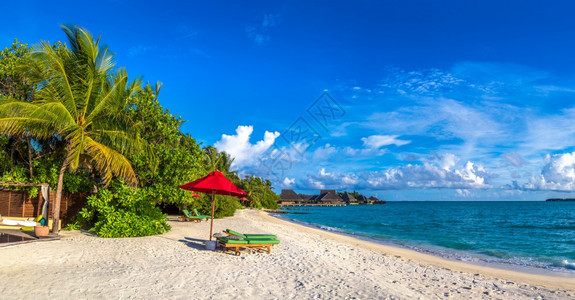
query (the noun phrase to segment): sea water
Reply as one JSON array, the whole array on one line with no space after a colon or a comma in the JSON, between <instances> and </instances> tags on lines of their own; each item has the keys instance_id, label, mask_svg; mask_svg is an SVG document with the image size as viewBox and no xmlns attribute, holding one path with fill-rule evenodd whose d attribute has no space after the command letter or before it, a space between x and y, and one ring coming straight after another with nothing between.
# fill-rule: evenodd
<instances>
[{"instance_id":1,"label":"sea water","mask_svg":"<svg viewBox=\"0 0 575 300\"><path fill-rule=\"evenodd\" d=\"M338 207L287 207L280 216L324 229L373 239L382 243L392 244L452 259L480 263L491 263L542 269L575 275L575 202L425 202L389 202L384 205L357 205Z\"/></svg>"}]
</instances>

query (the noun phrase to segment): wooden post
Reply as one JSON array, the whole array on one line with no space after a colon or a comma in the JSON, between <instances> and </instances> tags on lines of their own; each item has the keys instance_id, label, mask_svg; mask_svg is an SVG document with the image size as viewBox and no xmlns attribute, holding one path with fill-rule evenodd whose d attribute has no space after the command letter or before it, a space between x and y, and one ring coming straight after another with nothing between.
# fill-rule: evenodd
<instances>
[{"instance_id":1,"label":"wooden post","mask_svg":"<svg viewBox=\"0 0 575 300\"><path fill-rule=\"evenodd\" d=\"M215 211L215 191L212 191L212 211L211 218L210 235L210 241L212 240L213 224L214 215Z\"/></svg>"}]
</instances>

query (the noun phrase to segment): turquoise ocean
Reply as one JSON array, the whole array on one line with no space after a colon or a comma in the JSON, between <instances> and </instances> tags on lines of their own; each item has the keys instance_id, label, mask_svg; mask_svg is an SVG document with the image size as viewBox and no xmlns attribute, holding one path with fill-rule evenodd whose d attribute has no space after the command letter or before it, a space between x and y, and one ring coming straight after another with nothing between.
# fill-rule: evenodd
<instances>
[{"instance_id":1,"label":"turquoise ocean","mask_svg":"<svg viewBox=\"0 0 575 300\"><path fill-rule=\"evenodd\" d=\"M564 273L575 276L575 202L446 202L423 201L419 202L389 202L384 205L359 205L336 207L285 207L279 217L327 230L351 235L361 238L368 238L377 242L399 246L452 259L482 264L495 264L510 268L523 267L530 269Z\"/></svg>"}]
</instances>

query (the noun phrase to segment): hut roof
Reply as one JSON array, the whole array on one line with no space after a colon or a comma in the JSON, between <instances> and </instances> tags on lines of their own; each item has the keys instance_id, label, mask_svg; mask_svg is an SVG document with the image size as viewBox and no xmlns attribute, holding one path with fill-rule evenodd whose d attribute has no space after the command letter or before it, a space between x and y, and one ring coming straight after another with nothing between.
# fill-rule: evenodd
<instances>
[{"instance_id":1,"label":"hut roof","mask_svg":"<svg viewBox=\"0 0 575 300\"><path fill-rule=\"evenodd\" d=\"M342 199L337 193L335 190L321 190L321 194L316 198L317 201L328 202L335 202L342 201Z\"/></svg>"},{"instance_id":2,"label":"hut roof","mask_svg":"<svg viewBox=\"0 0 575 300\"><path fill-rule=\"evenodd\" d=\"M379 199L378 198L374 196L371 196L367 199L375 201L379 201Z\"/></svg>"},{"instance_id":3,"label":"hut roof","mask_svg":"<svg viewBox=\"0 0 575 300\"><path fill-rule=\"evenodd\" d=\"M306 201L312 201L318 196L314 195L311 195L304 194L300 195L303 200Z\"/></svg>"},{"instance_id":4,"label":"hut roof","mask_svg":"<svg viewBox=\"0 0 575 300\"><path fill-rule=\"evenodd\" d=\"M363 195L359 195L357 199L359 202L367 202L368 200L368 198L367 197Z\"/></svg>"},{"instance_id":5,"label":"hut roof","mask_svg":"<svg viewBox=\"0 0 575 300\"><path fill-rule=\"evenodd\" d=\"M294 191L290 189L283 189L281 192L280 196L280 200L285 201L302 201L302 198Z\"/></svg>"},{"instance_id":6,"label":"hut roof","mask_svg":"<svg viewBox=\"0 0 575 300\"><path fill-rule=\"evenodd\" d=\"M347 192L345 192L342 197L343 200L347 202L355 202L358 200L355 197Z\"/></svg>"}]
</instances>

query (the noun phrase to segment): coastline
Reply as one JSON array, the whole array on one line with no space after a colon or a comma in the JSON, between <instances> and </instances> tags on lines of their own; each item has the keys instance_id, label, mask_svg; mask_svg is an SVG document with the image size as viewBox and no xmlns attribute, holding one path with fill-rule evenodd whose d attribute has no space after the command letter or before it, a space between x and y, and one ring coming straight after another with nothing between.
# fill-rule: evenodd
<instances>
[{"instance_id":1,"label":"coastline","mask_svg":"<svg viewBox=\"0 0 575 300\"><path fill-rule=\"evenodd\" d=\"M435 250L422 247L412 247L393 242L353 233L346 232L338 228L333 228L326 226L313 224L308 223L295 219L286 218L285 216L268 211L270 216L286 222L321 231L322 232L328 232L343 236L351 239L355 239L385 246L407 250L444 259L449 261L466 263L475 266L481 266L523 273L538 275L545 275L553 277L560 277L575 278L575 272L569 272L565 270L557 270L540 268L533 266L528 266L502 262L483 260L479 256L474 260L469 261L460 259L462 252L457 252L460 254L445 255L439 250ZM475 257L475 254L467 254L466 257ZM447 250L443 248L442 250Z\"/></svg>"},{"instance_id":2,"label":"coastline","mask_svg":"<svg viewBox=\"0 0 575 300\"><path fill-rule=\"evenodd\" d=\"M268 220L271 222L277 221L287 226L291 226L298 227L298 230L317 234L325 238L359 247L365 248L378 253L395 256L425 264L431 265L459 272L463 272L471 274L475 274L479 273L485 276L543 286L554 289L566 289L575 290L575 277L569 276L566 273L565 276L544 274L539 274L485 265L447 259L439 256L420 252L410 249L397 246L384 244L369 240L368 238L364 239L341 233L333 232L311 227L267 214L264 218L273 218Z\"/></svg>"},{"instance_id":3,"label":"coastline","mask_svg":"<svg viewBox=\"0 0 575 300\"><path fill-rule=\"evenodd\" d=\"M222 299L236 298L273 299L348 298L371 299L434 299L447 297L481 299L558 299L575 298L575 279L526 274L450 261L411 250L378 244L281 220L264 212L255 210L239 210L234 217L214 220L214 231L219 232L228 228L247 233L275 233L282 243L271 248L271 254L243 249L241 257L226 252L205 250L204 244L209 234L209 222L179 222L175 215L170 218L171 231L162 235L137 238L107 239L98 238L81 231L63 231L60 240L40 243L30 243L0 248L0 293L4 299L35 299L43 296L64 298L115 299L119 298Z\"/></svg>"}]
</instances>

